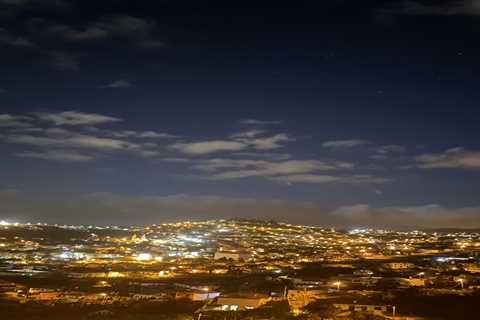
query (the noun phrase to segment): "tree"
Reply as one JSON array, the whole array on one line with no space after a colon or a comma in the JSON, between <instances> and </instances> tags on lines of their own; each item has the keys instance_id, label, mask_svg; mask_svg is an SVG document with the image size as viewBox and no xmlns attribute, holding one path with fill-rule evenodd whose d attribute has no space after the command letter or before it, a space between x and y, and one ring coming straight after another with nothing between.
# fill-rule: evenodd
<instances>
[{"instance_id":1,"label":"tree","mask_svg":"<svg viewBox=\"0 0 480 320\"><path fill-rule=\"evenodd\" d=\"M316 301L311 303L307 305L307 306L303 309L315 315L320 317L320 319L326 318L330 318L334 317L337 312L337 310L333 305L333 304L319 300Z\"/></svg>"}]
</instances>

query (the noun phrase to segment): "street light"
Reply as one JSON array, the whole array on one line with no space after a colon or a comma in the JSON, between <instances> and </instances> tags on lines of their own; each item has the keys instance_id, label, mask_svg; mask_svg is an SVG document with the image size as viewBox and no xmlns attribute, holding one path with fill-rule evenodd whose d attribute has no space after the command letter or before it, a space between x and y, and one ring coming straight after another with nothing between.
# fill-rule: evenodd
<instances>
[{"instance_id":1,"label":"street light","mask_svg":"<svg viewBox=\"0 0 480 320\"><path fill-rule=\"evenodd\" d=\"M337 291L341 290L340 289L341 282L339 281L335 282L334 281L333 285L337 286Z\"/></svg>"},{"instance_id":2,"label":"street light","mask_svg":"<svg viewBox=\"0 0 480 320\"><path fill-rule=\"evenodd\" d=\"M461 279L457 279L457 282L460 282L462 291L464 288L464 279L460 278Z\"/></svg>"}]
</instances>

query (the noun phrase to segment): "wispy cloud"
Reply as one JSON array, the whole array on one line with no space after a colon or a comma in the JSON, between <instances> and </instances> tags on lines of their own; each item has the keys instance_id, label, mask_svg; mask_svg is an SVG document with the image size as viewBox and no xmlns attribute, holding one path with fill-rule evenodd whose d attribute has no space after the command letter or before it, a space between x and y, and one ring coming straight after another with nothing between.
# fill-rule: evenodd
<instances>
[{"instance_id":1,"label":"wispy cloud","mask_svg":"<svg viewBox=\"0 0 480 320\"><path fill-rule=\"evenodd\" d=\"M22 48L34 51L43 56L48 57L50 60L52 65L58 68L68 70L77 70L79 67L79 62L78 60L81 55L75 52L70 52L44 47L32 41L32 35L18 35L10 32L4 28L0 28L0 46L7 46L11 47Z\"/></svg>"},{"instance_id":2,"label":"wispy cloud","mask_svg":"<svg viewBox=\"0 0 480 320\"><path fill-rule=\"evenodd\" d=\"M477 0L460 0L440 1L428 3L417 1L400 1L382 9L382 12L397 14L416 15L426 15L449 16L457 15L474 16L480 15L480 2Z\"/></svg>"},{"instance_id":3,"label":"wispy cloud","mask_svg":"<svg viewBox=\"0 0 480 320\"><path fill-rule=\"evenodd\" d=\"M71 26L63 24L57 24L47 24L43 26L41 32L43 36L53 37L71 41L84 41L99 40L107 38L109 35L108 31L105 30L96 25L92 25L77 29Z\"/></svg>"},{"instance_id":4,"label":"wispy cloud","mask_svg":"<svg viewBox=\"0 0 480 320\"><path fill-rule=\"evenodd\" d=\"M380 154L399 153L404 153L407 151L406 147L398 145L385 145L375 148L375 152Z\"/></svg>"},{"instance_id":5,"label":"wispy cloud","mask_svg":"<svg viewBox=\"0 0 480 320\"><path fill-rule=\"evenodd\" d=\"M288 134L282 133L269 137L252 139L250 140L244 140L244 142L248 144L253 146L255 149L260 150L267 150L276 149L282 147L281 142L284 142L294 140L287 135Z\"/></svg>"},{"instance_id":6,"label":"wispy cloud","mask_svg":"<svg viewBox=\"0 0 480 320\"><path fill-rule=\"evenodd\" d=\"M160 156L162 146L152 140L177 138L176 135L150 130L141 131L129 130L114 130L98 128L98 125L121 122L121 119L96 113L88 113L76 111L66 111L62 112L42 112L32 113L27 116L4 114L0 115L0 128L4 128L0 137L2 141L10 144L27 145L35 149L16 153L19 157L64 161L89 161L97 158L115 153L127 153L146 158L154 158Z\"/></svg>"},{"instance_id":7,"label":"wispy cloud","mask_svg":"<svg viewBox=\"0 0 480 320\"><path fill-rule=\"evenodd\" d=\"M376 176L366 175L348 175L344 176L340 175L330 175L308 174L303 174L301 175L290 175L286 176L274 177L273 180L280 182L291 184L296 183L323 184L328 183L358 184L382 184L391 181L391 179Z\"/></svg>"},{"instance_id":8,"label":"wispy cloud","mask_svg":"<svg viewBox=\"0 0 480 320\"><path fill-rule=\"evenodd\" d=\"M5 29L4 28L0 28L0 45L3 45L17 47L34 47L35 45L28 39L22 36L15 35L9 32Z\"/></svg>"},{"instance_id":9,"label":"wispy cloud","mask_svg":"<svg viewBox=\"0 0 480 320\"><path fill-rule=\"evenodd\" d=\"M152 34L156 27L156 22L150 19L141 17L136 17L128 15L109 15L98 18L97 20L79 25L74 25L64 24L47 21L39 21L37 25L37 33L44 38L54 38L69 42L104 41L110 38L123 39L134 44L142 47L151 48L164 46L162 42L154 38Z\"/></svg>"},{"instance_id":10,"label":"wispy cloud","mask_svg":"<svg viewBox=\"0 0 480 320\"><path fill-rule=\"evenodd\" d=\"M10 5L14 5L16 6L20 5L24 5L32 1L30 0L0 0L0 4Z\"/></svg>"},{"instance_id":11,"label":"wispy cloud","mask_svg":"<svg viewBox=\"0 0 480 320\"><path fill-rule=\"evenodd\" d=\"M371 142L365 140L359 139L351 139L349 140L341 140L327 141L322 144L322 146L326 148L337 149L345 149L363 145L367 145Z\"/></svg>"},{"instance_id":12,"label":"wispy cloud","mask_svg":"<svg viewBox=\"0 0 480 320\"><path fill-rule=\"evenodd\" d=\"M194 169L209 173L205 176L207 179L218 180L234 179L259 176L265 177L309 173L317 171L327 171L341 169L345 169L344 163L328 163L317 160L292 160L278 161L256 160L232 159L226 159L218 158L203 161L193 166Z\"/></svg>"},{"instance_id":13,"label":"wispy cloud","mask_svg":"<svg viewBox=\"0 0 480 320\"><path fill-rule=\"evenodd\" d=\"M54 123L56 125L94 125L108 123L123 121L118 118L92 113L87 113L75 111L63 111L65 112L49 113L38 113L37 115L40 119Z\"/></svg>"},{"instance_id":14,"label":"wispy cloud","mask_svg":"<svg viewBox=\"0 0 480 320\"><path fill-rule=\"evenodd\" d=\"M462 148L453 148L441 153L436 153L424 154L416 157L416 161L419 163L417 167L430 169L441 168L451 168L474 169L480 169L480 151L469 151Z\"/></svg>"},{"instance_id":15,"label":"wispy cloud","mask_svg":"<svg viewBox=\"0 0 480 320\"><path fill-rule=\"evenodd\" d=\"M168 157L170 158L165 158L161 159L161 161L175 163L190 163L192 160L188 158L174 157Z\"/></svg>"},{"instance_id":16,"label":"wispy cloud","mask_svg":"<svg viewBox=\"0 0 480 320\"><path fill-rule=\"evenodd\" d=\"M249 119L244 119L237 121L240 123L238 124L247 125L258 126L271 125L275 125L280 124L283 122L276 120L267 120Z\"/></svg>"},{"instance_id":17,"label":"wispy cloud","mask_svg":"<svg viewBox=\"0 0 480 320\"><path fill-rule=\"evenodd\" d=\"M202 155L209 154L221 151L238 151L247 148L247 144L240 142L236 141L222 140L213 140L209 141L198 142L184 143L181 142L170 145L170 149L183 153L194 155Z\"/></svg>"},{"instance_id":18,"label":"wispy cloud","mask_svg":"<svg viewBox=\"0 0 480 320\"><path fill-rule=\"evenodd\" d=\"M71 24L59 23L50 19L36 18L21 22L29 28L17 28L13 31L0 27L0 46L7 46L32 50L41 56L48 58L53 66L66 70L79 70L80 58L84 55L90 55L94 54L90 47L83 45L82 50L75 49L66 51L67 46L73 48L69 42L76 42L118 40L122 40L125 44L141 48L156 48L161 47L165 44L154 36L157 24L154 20L143 17L135 17L127 15L108 15L96 19L90 22L79 24ZM25 9L33 12L37 9L42 10L46 8L52 9L67 8L61 0L32 0L28 1L14 0L1 0L0 5L0 13L4 13L9 16ZM125 83L119 82L111 88L126 87Z\"/></svg>"},{"instance_id":19,"label":"wispy cloud","mask_svg":"<svg viewBox=\"0 0 480 320\"><path fill-rule=\"evenodd\" d=\"M77 70L79 67L79 63L78 59L80 55L76 53L63 51L53 50L51 51L46 51L50 56L52 60L52 64L57 67L62 69L71 70Z\"/></svg>"},{"instance_id":20,"label":"wispy cloud","mask_svg":"<svg viewBox=\"0 0 480 320\"><path fill-rule=\"evenodd\" d=\"M254 138L259 135L260 135L265 132L265 130L255 129L250 129L252 130L247 130L239 132L236 133L231 135L230 137L235 139L236 138Z\"/></svg>"},{"instance_id":21,"label":"wispy cloud","mask_svg":"<svg viewBox=\"0 0 480 320\"><path fill-rule=\"evenodd\" d=\"M5 94L9 91L5 89L3 89L5 88L0 88L0 94Z\"/></svg>"},{"instance_id":22,"label":"wispy cloud","mask_svg":"<svg viewBox=\"0 0 480 320\"><path fill-rule=\"evenodd\" d=\"M125 130L123 131L107 131L106 133L111 136L113 137L120 138L125 138L130 137L134 138L153 139L168 139L179 138L179 136L167 133L152 131L139 131L129 130Z\"/></svg>"},{"instance_id":23,"label":"wispy cloud","mask_svg":"<svg viewBox=\"0 0 480 320\"><path fill-rule=\"evenodd\" d=\"M33 34L41 35L42 38L62 40L68 42L104 41L110 38L123 39L131 42L140 46L149 47L157 47L164 44L152 37L152 32L156 27L155 21L144 17L136 17L128 15L107 15L99 18L93 21L77 25L71 24L58 23L47 20L40 20L36 21L36 29Z\"/></svg>"},{"instance_id":24,"label":"wispy cloud","mask_svg":"<svg viewBox=\"0 0 480 320\"><path fill-rule=\"evenodd\" d=\"M145 132L141 132L136 136L139 138L151 138L155 139L156 138L160 139L167 138L179 138L179 136L171 134L158 132L152 131L143 131Z\"/></svg>"},{"instance_id":25,"label":"wispy cloud","mask_svg":"<svg viewBox=\"0 0 480 320\"><path fill-rule=\"evenodd\" d=\"M122 150L137 150L141 149L140 145L125 141L116 139L103 138L92 136L79 134L75 134L70 136L64 137L33 136L31 135L11 135L7 137L7 141L11 143L48 147L63 147L96 149L105 151Z\"/></svg>"},{"instance_id":26,"label":"wispy cloud","mask_svg":"<svg viewBox=\"0 0 480 320\"><path fill-rule=\"evenodd\" d=\"M69 162L84 162L91 161L95 159L93 156L80 153L75 151L61 150L49 150L41 152L35 152L29 151L16 153L16 156L20 157L37 159L58 161Z\"/></svg>"},{"instance_id":27,"label":"wispy cloud","mask_svg":"<svg viewBox=\"0 0 480 320\"><path fill-rule=\"evenodd\" d=\"M254 159L262 159L271 160L275 161L292 159L292 154L288 153L267 152L263 151L245 151L241 152L236 152L231 155L235 156Z\"/></svg>"},{"instance_id":28,"label":"wispy cloud","mask_svg":"<svg viewBox=\"0 0 480 320\"><path fill-rule=\"evenodd\" d=\"M128 88L132 86L132 83L128 81L122 80L116 80L106 85L99 87L102 88Z\"/></svg>"},{"instance_id":29,"label":"wispy cloud","mask_svg":"<svg viewBox=\"0 0 480 320\"><path fill-rule=\"evenodd\" d=\"M384 146L373 147L370 149L373 153L370 157L371 159L376 160L385 160L394 155L397 157L401 154L405 154L407 152L407 148L403 146L397 145L382 145Z\"/></svg>"},{"instance_id":30,"label":"wispy cloud","mask_svg":"<svg viewBox=\"0 0 480 320\"><path fill-rule=\"evenodd\" d=\"M117 118L95 113L87 113L76 111L33 113L30 117L3 115L0 120L9 123L20 120L32 124L25 128L9 128L7 134L2 136L2 140L9 143L29 146L33 149L15 154L20 157L60 161L85 162L115 153L127 153L146 158L155 158L161 161L182 164L198 174L188 176L217 181L253 177L262 177L271 181L290 184L305 183L328 183L371 184L388 182L387 178L362 174L353 162L333 160L324 161L316 159L297 159L290 153L270 153L265 151L278 149L285 146L285 142L295 140L285 133L281 133L265 136L265 130L254 128L230 135L223 139L187 142L181 140L162 146L159 141L151 139L174 139L178 136L151 130L140 131L134 130L119 130L103 129L97 125L115 123L123 120ZM335 147L343 147L366 143L362 140L334 141ZM398 150L392 146L382 146L383 150ZM221 153L223 157L209 158L214 153ZM323 174L327 170L336 174ZM36 129L31 131L26 129Z\"/></svg>"},{"instance_id":31,"label":"wispy cloud","mask_svg":"<svg viewBox=\"0 0 480 320\"><path fill-rule=\"evenodd\" d=\"M70 7L69 1L59 0L0 0L0 4L3 5L19 7L31 8L31 6L37 5L41 7L60 8Z\"/></svg>"},{"instance_id":32,"label":"wispy cloud","mask_svg":"<svg viewBox=\"0 0 480 320\"><path fill-rule=\"evenodd\" d=\"M29 117L23 116L16 116L8 114L0 114L0 127L15 128L26 128L31 126L30 122L28 121L33 120Z\"/></svg>"},{"instance_id":33,"label":"wispy cloud","mask_svg":"<svg viewBox=\"0 0 480 320\"><path fill-rule=\"evenodd\" d=\"M294 140L284 133L280 133L269 137L257 137L265 131L256 129L245 131L231 135L229 140L216 140L186 143L177 143L170 146L170 149L189 154L196 155L207 154L222 151L238 151L246 149L250 147L257 150L270 150L280 148L282 147L281 143L284 142Z\"/></svg>"},{"instance_id":34,"label":"wispy cloud","mask_svg":"<svg viewBox=\"0 0 480 320\"><path fill-rule=\"evenodd\" d=\"M102 29L106 30L111 33L118 35L133 36L131 35L140 36L146 36L150 31L155 24L154 21L148 20L144 18L135 17L127 15L111 15L102 18L95 24Z\"/></svg>"},{"instance_id":35,"label":"wispy cloud","mask_svg":"<svg viewBox=\"0 0 480 320\"><path fill-rule=\"evenodd\" d=\"M420 227L423 228L448 227L462 227L466 228L479 227L478 212L480 212L480 208L473 207L469 208L448 208L433 204L409 207L403 206L382 207L377 208L364 204L359 204L355 205L340 207L330 212L331 218L343 220L351 225L372 226Z\"/></svg>"}]
</instances>

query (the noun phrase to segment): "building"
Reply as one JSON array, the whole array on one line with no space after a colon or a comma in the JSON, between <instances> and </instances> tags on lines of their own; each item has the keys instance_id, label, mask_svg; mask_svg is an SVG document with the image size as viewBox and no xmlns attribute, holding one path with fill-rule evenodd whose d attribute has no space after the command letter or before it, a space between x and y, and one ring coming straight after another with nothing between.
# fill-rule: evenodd
<instances>
[{"instance_id":1,"label":"building","mask_svg":"<svg viewBox=\"0 0 480 320\"><path fill-rule=\"evenodd\" d=\"M258 308L262 306L271 300L269 296L262 294L255 294L239 294L224 296L220 296L214 300L210 303L205 304L203 307L196 311L196 315L203 315L211 313L226 312L234 312L239 311L252 310Z\"/></svg>"},{"instance_id":2,"label":"building","mask_svg":"<svg viewBox=\"0 0 480 320\"><path fill-rule=\"evenodd\" d=\"M255 309L267 303L271 299L267 295L259 294L247 294L243 295L219 296L217 300L217 304L221 305L222 309L239 311Z\"/></svg>"},{"instance_id":3,"label":"building","mask_svg":"<svg viewBox=\"0 0 480 320\"><path fill-rule=\"evenodd\" d=\"M385 263L384 266L385 268L395 270L400 270L411 269L415 267L416 266L412 263L404 262L391 262L389 263Z\"/></svg>"},{"instance_id":4,"label":"building","mask_svg":"<svg viewBox=\"0 0 480 320\"><path fill-rule=\"evenodd\" d=\"M318 290L296 289L292 289L288 290L287 297L288 302L292 309L297 310L302 308L312 302L326 296L326 290Z\"/></svg>"},{"instance_id":5,"label":"building","mask_svg":"<svg viewBox=\"0 0 480 320\"><path fill-rule=\"evenodd\" d=\"M239 252L233 252L217 251L214 256L214 260L219 260L223 259L237 261L250 259L251 255L247 254L249 253Z\"/></svg>"},{"instance_id":6,"label":"building","mask_svg":"<svg viewBox=\"0 0 480 320\"><path fill-rule=\"evenodd\" d=\"M395 309L391 307L384 305L380 305L358 304L351 304L341 303L337 303L333 306L338 309L342 312L362 312L380 316L384 316L389 313L393 314Z\"/></svg>"},{"instance_id":7,"label":"building","mask_svg":"<svg viewBox=\"0 0 480 320\"><path fill-rule=\"evenodd\" d=\"M187 290L185 291L177 291L175 294L175 299L187 299L193 301L204 301L216 298L221 294L219 292L209 291L191 290Z\"/></svg>"}]
</instances>

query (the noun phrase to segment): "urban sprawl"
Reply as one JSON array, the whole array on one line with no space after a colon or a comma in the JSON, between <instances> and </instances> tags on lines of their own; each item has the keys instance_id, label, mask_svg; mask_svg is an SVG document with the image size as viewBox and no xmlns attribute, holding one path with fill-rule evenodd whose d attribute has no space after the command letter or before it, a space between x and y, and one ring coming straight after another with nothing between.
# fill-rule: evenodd
<instances>
[{"instance_id":1,"label":"urban sprawl","mask_svg":"<svg viewBox=\"0 0 480 320\"><path fill-rule=\"evenodd\" d=\"M122 227L116 226L77 226L0 222L0 314L8 315L4 319L28 319L32 315L49 315L49 319L190 319L198 320L219 319L475 319L480 298L480 233L457 230L423 230L401 231L366 229L339 229L292 225L284 223L237 219L194 222L190 221L143 226Z\"/></svg>"}]
</instances>

